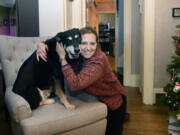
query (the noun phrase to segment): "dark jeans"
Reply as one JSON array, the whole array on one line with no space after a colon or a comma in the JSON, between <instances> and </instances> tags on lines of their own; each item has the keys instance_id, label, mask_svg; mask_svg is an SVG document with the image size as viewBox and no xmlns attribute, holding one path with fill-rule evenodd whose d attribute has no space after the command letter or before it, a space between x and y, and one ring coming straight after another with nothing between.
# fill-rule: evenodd
<instances>
[{"instance_id":1,"label":"dark jeans","mask_svg":"<svg viewBox=\"0 0 180 135\"><path fill-rule=\"evenodd\" d=\"M126 96L122 95L123 101L122 105L117 109L115 110L111 110L108 108L107 124L106 133L105 135L121 135L123 130L123 123L125 118L127 102L126 100Z\"/></svg>"}]
</instances>

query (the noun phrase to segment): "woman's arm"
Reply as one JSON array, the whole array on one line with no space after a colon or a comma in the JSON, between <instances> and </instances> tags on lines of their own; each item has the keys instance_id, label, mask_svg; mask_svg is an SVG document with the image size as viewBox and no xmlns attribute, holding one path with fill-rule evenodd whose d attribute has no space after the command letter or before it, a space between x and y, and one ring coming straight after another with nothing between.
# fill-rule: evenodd
<instances>
[{"instance_id":1,"label":"woman's arm","mask_svg":"<svg viewBox=\"0 0 180 135\"><path fill-rule=\"evenodd\" d=\"M85 63L81 71L76 75L69 64L67 64L64 66L62 66L62 70L67 82L68 86L72 91L81 90L88 87L89 86L96 82L99 78L103 76L103 64L104 63L96 61L98 62L89 62Z\"/></svg>"}]
</instances>

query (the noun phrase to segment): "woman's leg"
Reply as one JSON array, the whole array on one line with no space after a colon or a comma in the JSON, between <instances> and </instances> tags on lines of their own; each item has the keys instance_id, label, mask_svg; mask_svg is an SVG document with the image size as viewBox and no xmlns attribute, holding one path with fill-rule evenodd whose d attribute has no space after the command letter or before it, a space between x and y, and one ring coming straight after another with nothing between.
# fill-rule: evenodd
<instances>
[{"instance_id":1,"label":"woman's leg","mask_svg":"<svg viewBox=\"0 0 180 135\"><path fill-rule=\"evenodd\" d=\"M123 130L123 124L125 116L126 110L126 98L125 96L121 96L123 97L123 102L121 106L117 109L116 110L112 110L108 109L107 123L106 134L107 135L121 135Z\"/></svg>"}]
</instances>

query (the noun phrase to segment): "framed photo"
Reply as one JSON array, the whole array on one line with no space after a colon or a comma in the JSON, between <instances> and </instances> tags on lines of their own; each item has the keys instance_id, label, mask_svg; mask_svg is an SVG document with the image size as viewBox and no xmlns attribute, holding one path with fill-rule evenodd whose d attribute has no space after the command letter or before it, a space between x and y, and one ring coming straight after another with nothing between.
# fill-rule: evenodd
<instances>
[{"instance_id":1,"label":"framed photo","mask_svg":"<svg viewBox=\"0 0 180 135\"><path fill-rule=\"evenodd\" d=\"M172 11L172 16L175 17L180 17L180 8L173 8Z\"/></svg>"}]
</instances>

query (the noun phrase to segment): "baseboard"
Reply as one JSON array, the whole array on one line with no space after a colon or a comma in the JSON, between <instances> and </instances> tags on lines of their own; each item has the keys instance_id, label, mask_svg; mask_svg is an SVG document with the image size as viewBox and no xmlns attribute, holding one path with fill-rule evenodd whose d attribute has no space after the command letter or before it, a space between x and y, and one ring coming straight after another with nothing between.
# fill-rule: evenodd
<instances>
[{"instance_id":1,"label":"baseboard","mask_svg":"<svg viewBox=\"0 0 180 135\"><path fill-rule=\"evenodd\" d=\"M163 90L163 88L154 88L153 92L155 93L153 94L161 94L165 93Z\"/></svg>"}]
</instances>

